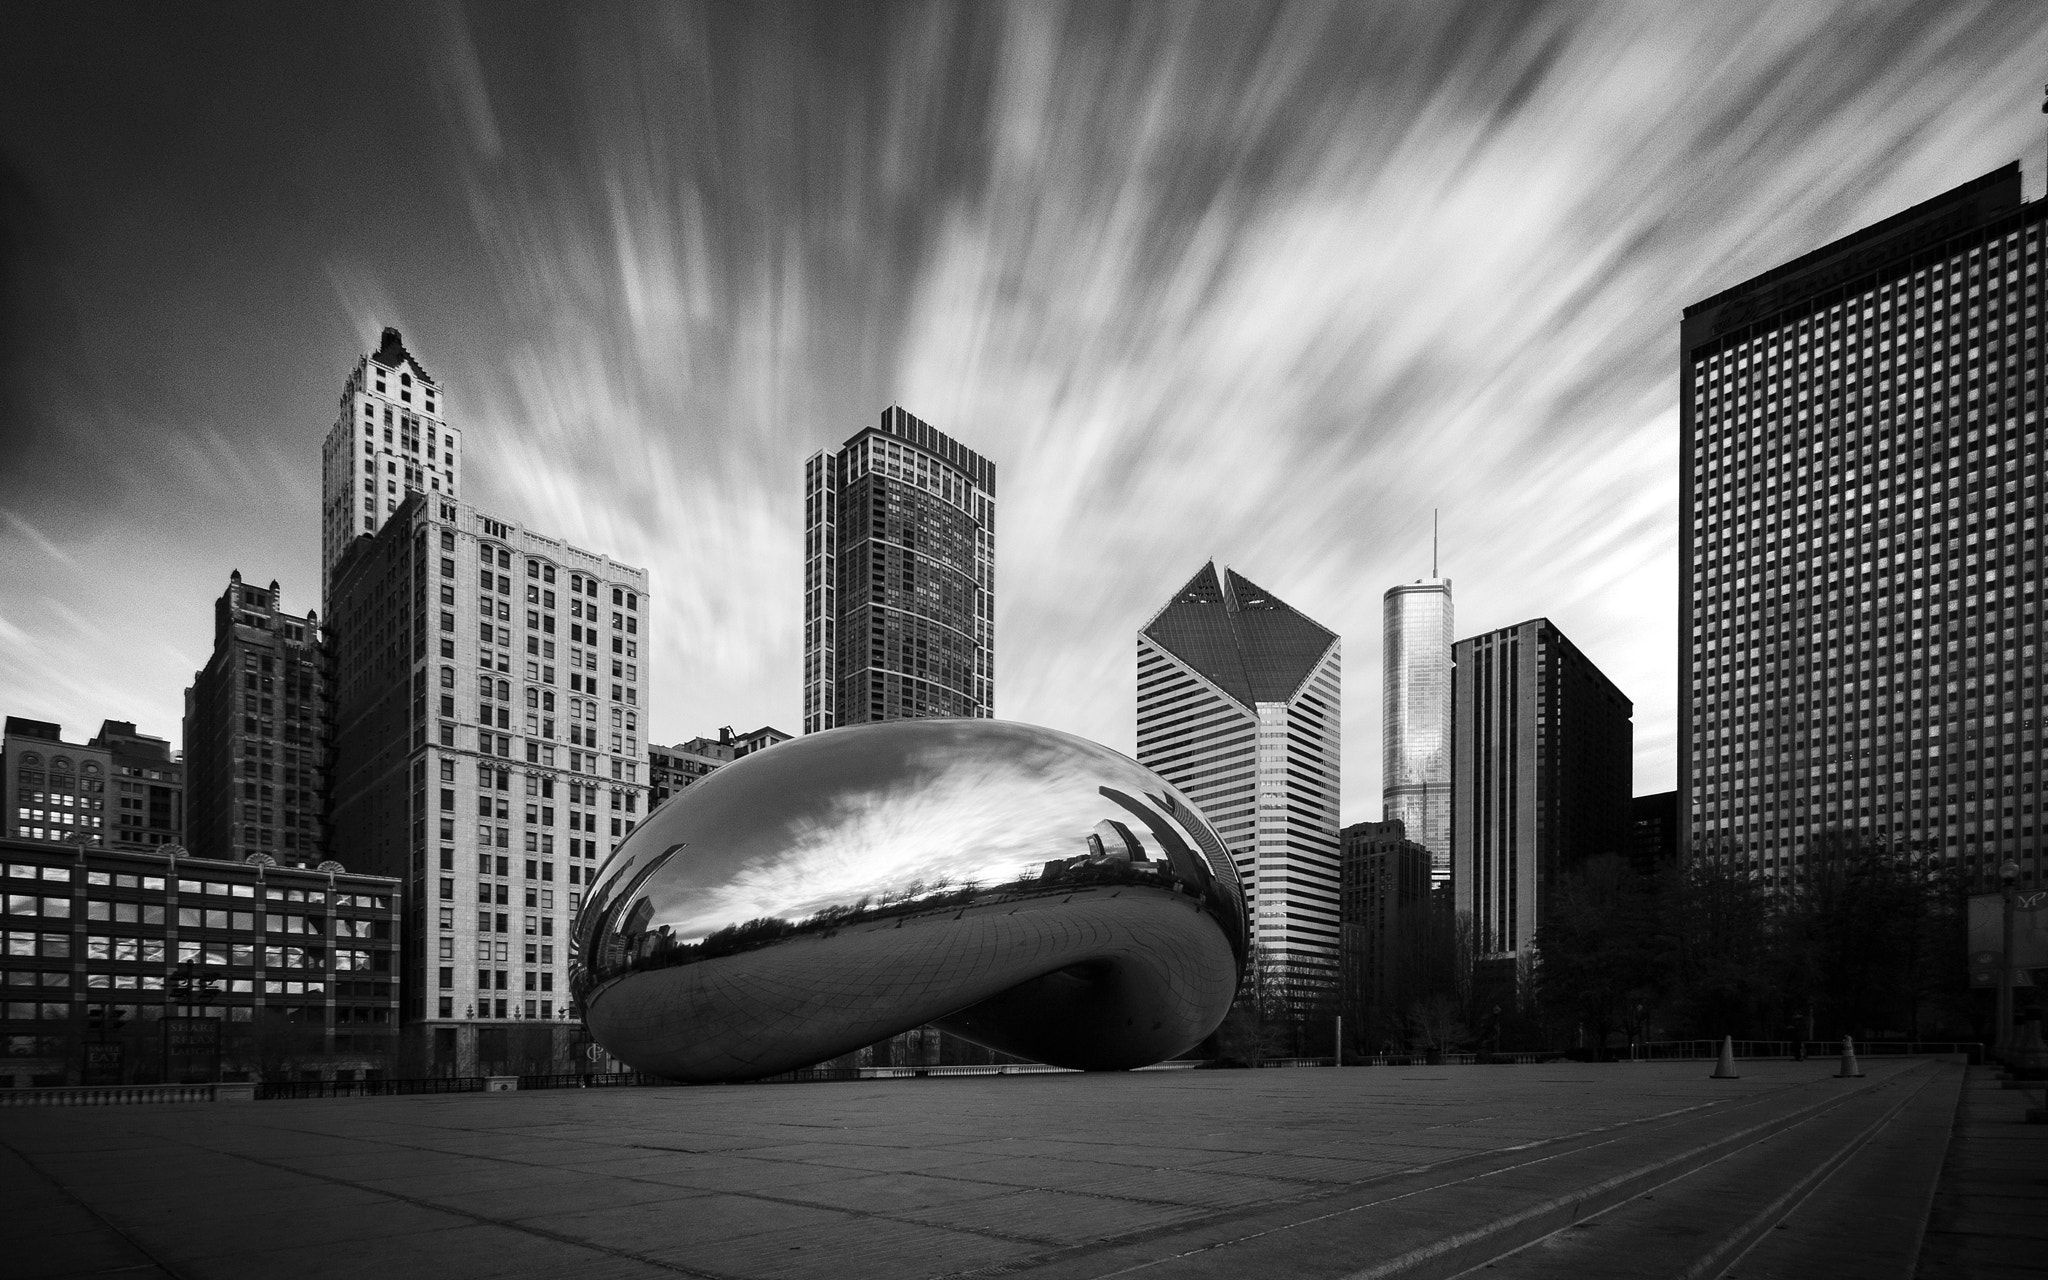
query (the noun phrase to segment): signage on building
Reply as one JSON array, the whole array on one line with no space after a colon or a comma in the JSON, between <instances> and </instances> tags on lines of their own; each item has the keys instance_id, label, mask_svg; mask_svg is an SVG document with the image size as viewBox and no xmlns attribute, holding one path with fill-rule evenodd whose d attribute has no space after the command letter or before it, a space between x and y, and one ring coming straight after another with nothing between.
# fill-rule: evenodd
<instances>
[{"instance_id":1,"label":"signage on building","mask_svg":"<svg viewBox=\"0 0 2048 1280\"><path fill-rule=\"evenodd\" d=\"M205 1083L219 1080L221 1065L221 1029L219 1017L168 1016L161 1019L165 1064L165 1079L173 1083Z\"/></svg>"}]
</instances>

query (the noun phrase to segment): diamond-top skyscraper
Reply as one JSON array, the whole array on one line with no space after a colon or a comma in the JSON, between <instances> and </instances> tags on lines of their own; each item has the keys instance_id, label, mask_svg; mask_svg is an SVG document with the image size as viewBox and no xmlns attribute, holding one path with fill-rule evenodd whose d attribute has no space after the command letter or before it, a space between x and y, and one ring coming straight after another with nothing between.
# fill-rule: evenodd
<instances>
[{"instance_id":1,"label":"diamond-top skyscraper","mask_svg":"<svg viewBox=\"0 0 2048 1280\"><path fill-rule=\"evenodd\" d=\"M1137 758L1188 795L1215 827L1234 857L1254 921L1253 937L1274 975L1287 987L1330 987L1337 979L1340 894L1339 802L1341 751L1340 638L1241 575L1207 563L1141 630L1137 638Z\"/></svg>"},{"instance_id":2,"label":"diamond-top skyscraper","mask_svg":"<svg viewBox=\"0 0 2048 1280\"><path fill-rule=\"evenodd\" d=\"M2044 493L2043 255L2048 239L2048 201L2023 202L2017 164L2004 167L1685 309L1682 325L1678 821L1695 854L1708 849L1748 862L1771 884L1791 880L1823 840L1913 846L1987 880L2008 857L2021 864L2023 885L2042 883L2042 692Z\"/></svg>"},{"instance_id":3,"label":"diamond-top skyscraper","mask_svg":"<svg viewBox=\"0 0 2048 1280\"><path fill-rule=\"evenodd\" d=\"M806 464L806 535L804 733L872 721L936 717L986 718L993 715L994 464L896 406L837 450L815 453Z\"/></svg>"}]
</instances>

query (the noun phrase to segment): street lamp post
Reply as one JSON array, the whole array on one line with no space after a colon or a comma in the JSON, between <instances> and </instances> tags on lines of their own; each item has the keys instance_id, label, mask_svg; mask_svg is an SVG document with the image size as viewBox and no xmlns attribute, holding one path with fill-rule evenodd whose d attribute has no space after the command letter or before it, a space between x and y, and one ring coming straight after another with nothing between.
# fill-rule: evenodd
<instances>
[{"instance_id":1,"label":"street lamp post","mask_svg":"<svg viewBox=\"0 0 2048 1280\"><path fill-rule=\"evenodd\" d=\"M2013 999L2013 962L2012 951L2016 904L2016 889L2020 868L2016 861L2007 858L1999 868L2003 902L2000 969L1998 978L1994 1053L2002 1060L2009 1055L2012 1041Z\"/></svg>"}]
</instances>

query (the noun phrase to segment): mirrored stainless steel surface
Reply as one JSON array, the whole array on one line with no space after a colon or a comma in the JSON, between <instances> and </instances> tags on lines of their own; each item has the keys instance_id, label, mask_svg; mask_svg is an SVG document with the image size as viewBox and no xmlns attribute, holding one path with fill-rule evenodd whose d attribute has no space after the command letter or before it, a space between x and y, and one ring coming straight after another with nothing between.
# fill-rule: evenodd
<instances>
[{"instance_id":1,"label":"mirrored stainless steel surface","mask_svg":"<svg viewBox=\"0 0 2048 1280\"><path fill-rule=\"evenodd\" d=\"M1230 857L1205 819L1165 780L1120 754L1067 733L995 720L920 720L851 727L794 739L722 767L655 811L602 865L579 915L572 946L573 979L593 1038L635 1068L689 1081L743 1080L812 1064L930 1022L993 1048L1061 1066L1123 1070L1188 1051L1221 1021L1236 990L1247 950L1244 899Z\"/></svg>"}]
</instances>

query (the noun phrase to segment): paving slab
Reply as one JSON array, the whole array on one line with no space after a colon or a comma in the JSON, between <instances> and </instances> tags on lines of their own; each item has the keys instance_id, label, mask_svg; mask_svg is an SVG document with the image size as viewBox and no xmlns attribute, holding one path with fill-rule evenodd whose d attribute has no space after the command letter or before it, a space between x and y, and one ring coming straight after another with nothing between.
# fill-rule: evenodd
<instances>
[{"instance_id":1,"label":"paving slab","mask_svg":"<svg viewBox=\"0 0 2048 1280\"><path fill-rule=\"evenodd\" d=\"M1742 1080L1710 1081L1705 1063L1441 1069L1368 1068L939 1078L801 1085L625 1089L96 1109L0 1110L0 1204L41 1206L53 1231L10 1211L0 1223L0 1259L33 1259L41 1274L127 1274L130 1266L183 1276L510 1275L777 1277L1107 1276L1138 1267L1146 1275L1352 1275L1600 1177L1819 1106L1843 1092L1828 1063L1744 1063ZM1918 1063L1869 1064L1871 1088L1922 1069ZM1977 1226L2013 1217L1978 1209Z\"/></svg>"}]
</instances>

